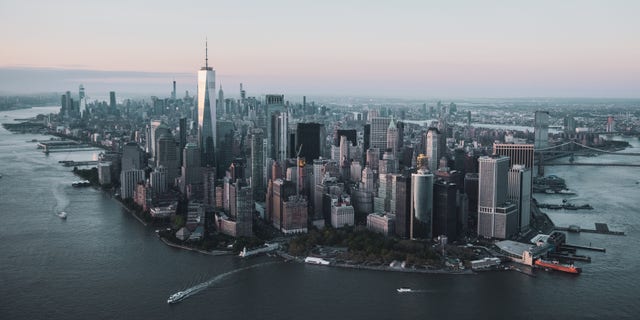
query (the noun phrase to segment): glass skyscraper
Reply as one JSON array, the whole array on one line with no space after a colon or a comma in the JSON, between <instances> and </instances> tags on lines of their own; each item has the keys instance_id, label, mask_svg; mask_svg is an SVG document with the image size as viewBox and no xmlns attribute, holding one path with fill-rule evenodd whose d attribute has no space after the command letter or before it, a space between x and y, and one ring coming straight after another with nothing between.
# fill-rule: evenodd
<instances>
[{"instance_id":1,"label":"glass skyscraper","mask_svg":"<svg viewBox=\"0 0 640 320\"><path fill-rule=\"evenodd\" d=\"M215 72L212 68L208 66L208 48L206 48L205 61L205 66L198 70L197 105L198 133L199 143L202 154L202 166L215 166L215 158L214 153L216 149L216 104L215 81Z\"/></svg>"}]
</instances>

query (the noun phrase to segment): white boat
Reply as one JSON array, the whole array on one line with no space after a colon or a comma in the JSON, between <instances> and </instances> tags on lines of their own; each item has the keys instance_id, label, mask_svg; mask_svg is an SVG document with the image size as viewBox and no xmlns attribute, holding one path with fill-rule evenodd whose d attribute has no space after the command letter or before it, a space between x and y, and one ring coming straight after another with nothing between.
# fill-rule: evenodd
<instances>
[{"instance_id":1,"label":"white boat","mask_svg":"<svg viewBox=\"0 0 640 320\"><path fill-rule=\"evenodd\" d=\"M399 293L403 293L412 292L412 289L408 288L398 288L397 291Z\"/></svg>"},{"instance_id":2,"label":"white boat","mask_svg":"<svg viewBox=\"0 0 640 320\"><path fill-rule=\"evenodd\" d=\"M185 296L187 292L185 291L180 291L178 292L173 294L168 298L167 303L170 304L175 303L183 299Z\"/></svg>"},{"instance_id":3,"label":"white boat","mask_svg":"<svg viewBox=\"0 0 640 320\"><path fill-rule=\"evenodd\" d=\"M62 219L66 219L67 217L67 213L63 211L59 213L58 216L59 217Z\"/></svg>"}]
</instances>

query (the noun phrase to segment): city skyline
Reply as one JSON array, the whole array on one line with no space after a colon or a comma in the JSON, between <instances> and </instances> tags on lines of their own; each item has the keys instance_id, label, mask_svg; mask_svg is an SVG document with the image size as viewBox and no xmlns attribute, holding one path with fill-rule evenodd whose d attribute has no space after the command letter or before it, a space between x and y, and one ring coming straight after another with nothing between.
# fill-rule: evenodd
<instances>
[{"instance_id":1,"label":"city skyline","mask_svg":"<svg viewBox=\"0 0 640 320\"><path fill-rule=\"evenodd\" d=\"M640 45L637 40L639 24L632 15L640 4L628 1L602 2L579 1L506 4L494 2L480 4L464 1L448 3L403 3L396 5L355 1L344 3L303 3L281 1L267 5L257 2L175 5L169 2L158 2L151 10L140 1L117 2L103 7L85 2L49 3L6 1L0 4L0 27L21 32L0 34L0 41L9 46L0 55L0 91L10 93L58 91L83 83L91 94L113 90L140 94L169 92L172 79L177 81L180 97L187 89L193 96L196 85L194 74L202 62L204 40L208 37L210 63L217 72L220 83L233 97L240 82L257 94L280 92L296 95L345 95L423 98L448 97L609 97L634 98L640 88Z\"/></svg>"}]
</instances>

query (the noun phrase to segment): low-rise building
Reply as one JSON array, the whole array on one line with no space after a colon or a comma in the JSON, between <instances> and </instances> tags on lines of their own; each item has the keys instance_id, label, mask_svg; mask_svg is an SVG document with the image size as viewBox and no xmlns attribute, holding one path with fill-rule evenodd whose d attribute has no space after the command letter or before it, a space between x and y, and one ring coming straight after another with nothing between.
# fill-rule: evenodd
<instances>
[{"instance_id":1,"label":"low-rise building","mask_svg":"<svg viewBox=\"0 0 640 320\"><path fill-rule=\"evenodd\" d=\"M367 229L376 232L384 234L386 236L393 234L395 227L395 215L393 214L372 213L372 214L367 215Z\"/></svg>"}]
</instances>

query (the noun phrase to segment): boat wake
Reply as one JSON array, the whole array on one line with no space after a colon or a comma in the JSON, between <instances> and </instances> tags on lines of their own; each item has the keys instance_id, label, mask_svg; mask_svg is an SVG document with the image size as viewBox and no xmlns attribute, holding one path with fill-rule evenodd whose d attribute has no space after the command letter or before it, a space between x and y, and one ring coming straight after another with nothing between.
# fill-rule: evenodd
<instances>
[{"instance_id":1,"label":"boat wake","mask_svg":"<svg viewBox=\"0 0 640 320\"><path fill-rule=\"evenodd\" d=\"M402 294L411 293L423 293L436 292L433 290L418 289L404 288L398 288L397 291L399 293L404 293Z\"/></svg>"},{"instance_id":2,"label":"boat wake","mask_svg":"<svg viewBox=\"0 0 640 320\"><path fill-rule=\"evenodd\" d=\"M169 296L167 303L171 304L179 302L221 281L227 277L240 272L265 266L282 262L267 262L254 265L247 267L236 269L219 275L207 281L198 284L182 291L180 291Z\"/></svg>"}]
</instances>

